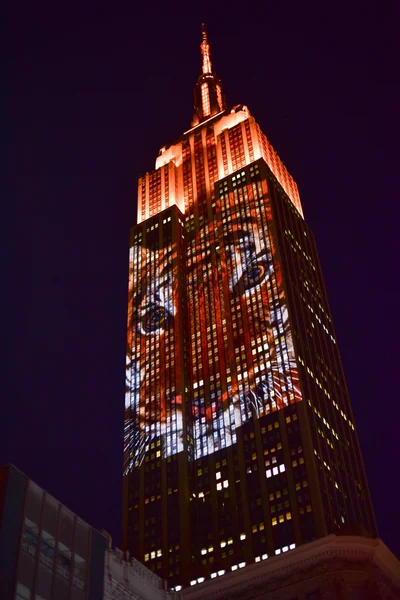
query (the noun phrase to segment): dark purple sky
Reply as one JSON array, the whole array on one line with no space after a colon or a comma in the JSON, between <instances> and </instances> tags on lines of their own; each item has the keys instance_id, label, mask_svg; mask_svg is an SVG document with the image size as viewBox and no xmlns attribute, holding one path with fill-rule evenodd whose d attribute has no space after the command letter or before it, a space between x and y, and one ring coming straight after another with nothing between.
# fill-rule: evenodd
<instances>
[{"instance_id":1,"label":"dark purple sky","mask_svg":"<svg viewBox=\"0 0 400 600\"><path fill-rule=\"evenodd\" d=\"M224 84L228 104L244 103L250 108L299 185L305 215L317 239L381 537L400 556L398 505L400 468L398 366L400 288L399 283L399 122L400 90L398 73L400 9L394 0L369 11L367 3L275 2L200 2L197 15L192 2L145 2L139 10L136 2L100 2L65 4L18 3L18 13L9 19L10 48L5 111L8 144L3 167L8 176L2 200L5 287L4 334L5 365L0 432L0 463L12 462L95 527L108 529L120 545L121 487L125 334L129 229L136 219L136 184L138 175L153 168L158 149L189 126L192 114L192 89L200 72L200 25L205 20L211 45L213 65Z\"/></svg>"}]
</instances>

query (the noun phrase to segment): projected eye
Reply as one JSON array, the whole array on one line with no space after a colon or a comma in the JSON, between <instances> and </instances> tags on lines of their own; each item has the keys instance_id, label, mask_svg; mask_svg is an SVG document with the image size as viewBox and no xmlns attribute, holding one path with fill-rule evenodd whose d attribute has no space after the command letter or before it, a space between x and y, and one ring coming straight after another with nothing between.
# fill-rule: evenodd
<instances>
[{"instance_id":1,"label":"projected eye","mask_svg":"<svg viewBox=\"0 0 400 600\"><path fill-rule=\"evenodd\" d=\"M167 313L163 307L159 306L149 307L146 311L146 313L142 319L142 326L145 333L151 333L161 328L165 328L167 323L168 317Z\"/></svg>"},{"instance_id":2,"label":"projected eye","mask_svg":"<svg viewBox=\"0 0 400 600\"><path fill-rule=\"evenodd\" d=\"M252 288L256 285L260 284L265 278L268 272L267 265L262 262L261 262L251 265L249 269L243 273L242 278L243 284L246 289Z\"/></svg>"}]
</instances>

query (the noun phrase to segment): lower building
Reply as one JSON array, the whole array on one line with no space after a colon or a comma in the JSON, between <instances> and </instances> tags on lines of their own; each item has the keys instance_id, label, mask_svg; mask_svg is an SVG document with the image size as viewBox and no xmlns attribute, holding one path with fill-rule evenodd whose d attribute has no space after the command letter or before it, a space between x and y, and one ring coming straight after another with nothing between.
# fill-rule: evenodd
<instances>
[{"instance_id":1,"label":"lower building","mask_svg":"<svg viewBox=\"0 0 400 600\"><path fill-rule=\"evenodd\" d=\"M104 579L104 557L108 542L108 538L89 525L12 465L0 467L0 600L99 600L103 597Z\"/></svg>"},{"instance_id":2,"label":"lower building","mask_svg":"<svg viewBox=\"0 0 400 600\"><path fill-rule=\"evenodd\" d=\"M375 600L379 599L394 600L400 598L400 563L381 540L357 536L340 536L332 534L294 549L283 547L271 558L265 554L256 558L257 562L246 566L245 562L233 566L229 572L220 571L212 575L210 579L193 581L191 586L183 590L182 595L183 600L343 600Z\"/></svg>"},{"instance_id":3,"label":"lower building","mask_svg":"<svg viewBox=\"0 0 400 600\"><path fill-rule=\"evenodd\" d=\"M168 590L167 583L135 559L131 559L119 549L111 550L111 538L105 530L98 532L11 464L0 468L0 600L177 600L182 597L176 592Z\"/></svg>"}]
</instances>

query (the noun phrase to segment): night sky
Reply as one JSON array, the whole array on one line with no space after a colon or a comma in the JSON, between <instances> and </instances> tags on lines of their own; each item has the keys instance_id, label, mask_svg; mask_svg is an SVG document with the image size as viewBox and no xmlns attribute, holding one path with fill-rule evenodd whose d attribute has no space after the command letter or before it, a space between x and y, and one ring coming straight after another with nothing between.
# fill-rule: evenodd
<instances>
[{"instance_id":1,"label":"night sky","mask_svg":"<svg viewBox=\"0 0 400 600\"><path fill-rule=\"evenodd\" d=\"M0 430L0 464L11 462L87 521L112 533L114 545L121 544L121 514L125 341L129 230L136 220L136 188L138 176L153 168L159 148L178 137L191 124L192 91L200 70L201 21L206 22L214 70L222 80L228 104L246 103L298 183L304 211L317 241L381 537L400 556L399 505L399 407L398 364L400 287L399 282L399 123L400 89L398 73L400 8L397 2L384 2L370 12L366 3L256 2L194 2L104 2L78 3L15 3L18 14L10 15L8 30L10 41L3 98L5 133L4 187L2 195L4 336L3 376Z\"/></svg>"}]
</instances>

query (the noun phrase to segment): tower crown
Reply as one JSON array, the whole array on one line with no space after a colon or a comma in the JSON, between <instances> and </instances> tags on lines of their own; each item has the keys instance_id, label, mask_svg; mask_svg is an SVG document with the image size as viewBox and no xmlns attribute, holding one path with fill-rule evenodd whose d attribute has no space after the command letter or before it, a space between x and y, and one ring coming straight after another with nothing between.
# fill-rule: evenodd
<instances>
[{"instance_id":1,"label":"tower crown","mask_svg":"<svg viewBox=\"0 0 400 600\"><path fill-rule=\"evenodd\" d=\"M200 47L202 58L202 72L197 81L194 91L194 105L195 113L192 124L194 126L226 109L226 104L220 79L213 73L210 54L210 48L204 23L202 25L202 40Z\"/></svg>"}]
</instances>

